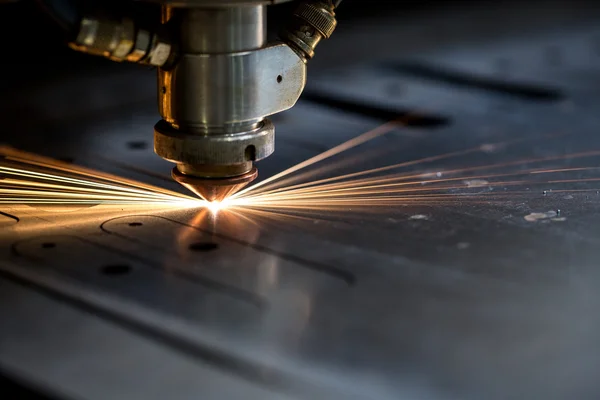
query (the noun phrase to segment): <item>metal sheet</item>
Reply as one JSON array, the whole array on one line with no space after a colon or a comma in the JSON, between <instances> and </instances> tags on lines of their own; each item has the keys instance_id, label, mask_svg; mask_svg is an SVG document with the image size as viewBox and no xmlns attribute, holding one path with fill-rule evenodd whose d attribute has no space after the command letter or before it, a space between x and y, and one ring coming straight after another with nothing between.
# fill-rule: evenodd
<instances>
[{"instance_id":1,"label":"metal sheet","mask_svg":"<svg viewBox=\"0 0 600 400\"><path fill-rule=\"evenodd\" d=\"M91 399L138 398L307 398L421 399L598 398L597 371L600 366L598 305L600 218L600 186L594 181L524 186L518 194L499 202L435 204L408 204L371 213L314 213L308 218L287 219L245 214L213 217L198 210L126 210L102 205L68 212L26 206L2 207L0 218L0 316L9 323L0 327L0 366L55 393ZM596 107L600 98L600 62L590 49L600 31L580 24L557 37L506 32L501 42L467 43L460 41L441 50L423 38L423 51L404 58L391 48L359 63L334 63L335 69L310 71L308 94L295 108L275 118L278 145L274 156L259 164L262 179L385 122L392 115L418 113L417 120L348 154L359 159L364 168L474 148L482 150L469 155L410 166L405 171L429 176L468 166L502 163L525 158L555 157L548 167L597 167L597 158L574 159L560 155L600 149ZM153 155L150 143L156 113L147 88L153 85L153 75L127 73L99 83L109 101L93 101L89 115L69 105L70 95L51 97L61 85L34 89L55 101L16 99L9 110L30 106L30 121L19 126L23 134L6 136L10 144L169 188L169 165ZM390 24L362 37L402 37L414 27ZM140 91L129 96L119 90L119 78ZM552 211L552 217L532 218L532 214ZM64 112L47 124L55 108ZM587 177L582 171L568 177Z\"/></svg>"}]
</instances>

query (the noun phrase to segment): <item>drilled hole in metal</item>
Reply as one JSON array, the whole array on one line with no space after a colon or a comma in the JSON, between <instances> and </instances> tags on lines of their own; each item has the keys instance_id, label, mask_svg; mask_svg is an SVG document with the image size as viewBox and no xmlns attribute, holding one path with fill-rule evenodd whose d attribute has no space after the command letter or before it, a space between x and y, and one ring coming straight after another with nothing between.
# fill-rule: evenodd
<instances>
[{"instance_id":1,"label":"drilled hole in metal","mask_svg":"<svg viewBox=\"0 0 600 400\"><path fill-rule=\"evenodd\" d=\"M148 146L147 142L141 141L131 141L127 143L128 148L132 150L139 150L146 149Z\"/></svg>"},{"instance_id":2,"label":"drilled hole in metal","mask_svg":"<svg viewBox=\"0 0 600 400\"><path fill-rule=\"evenodd\" d=\"M281 83L283 79L284 78L280 75L278 75L277 78L277 83Z\"/></svg>"},{"instance_id":3,"label":"drilled hole in metal","mask_svg":"<svg viewBox=\"0 0 600 400\"><path fill-rule=\"evenodd\" d=\"M130 273L132 269L129 265L121 264L117 264L113 265L108 265L101 268L100 271L103 275L112 276L117 276L126 275Z\"/></svg>"},{"instance_id":4,"label":"drilled hole in metal","mask_svg":"<svg viewBox=\"0 0 600 400\"><path fill-rule=\"evenodd\" d=\"M254 145L250 145L246 147L245 152L245 156L246 160L251 161L255 161L256 159L256 149Z\"/></svg>"},{"instance_id":5,"label":"drilled hole in metal","mask_svg":"<svg viewBox=\"0 0 600 400\"><path fill-rule=\"evenodd\" d=\"M211 242L199 242L191 244L190 243L189 249L193 251L198 251L205 252L212 251L218 249L218 244Z\"/></svg>"}]
</instances>

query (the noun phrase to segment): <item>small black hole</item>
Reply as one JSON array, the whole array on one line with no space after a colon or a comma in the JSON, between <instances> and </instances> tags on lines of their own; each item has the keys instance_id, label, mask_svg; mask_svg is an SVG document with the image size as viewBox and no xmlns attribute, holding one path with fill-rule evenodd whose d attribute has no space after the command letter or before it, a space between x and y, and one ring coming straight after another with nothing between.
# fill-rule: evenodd
<instances>
[{"instance_id":1,"label":"small black hole","mask_svg":"<svg viewBox=\"0 0 600 400\"><path fill-rule=\"evenodd\" d=\"M251 161L255 161L256 159L256 149L254 145L250 145L246 147L245 152L245 156L246 160Z\"/></svg>"},{"instance_id":2,"label":"small black hole","mask_svg":"<svg viewBox=\"0 0 600 400\"><path fill-rule=\"evenodd\" d=\"M131 141L127 143L128 148L134 150L139 150L146 149L148 146L147 142L141 141Z\"/></svg>"},{"instance_id":3,"label":"small black hole","mask_svg":"<svg viewBox=\"0 0 600 400\"><path fill-rule=\"evenodd\" d=\"M166 94L167 90L165 86L164 86L161 88L162 94Z\"/></svg>"},{"instance_id":4,"label":"small black hole","mask_svg":"<svg viewBox=\"0 0 600 400\"><path fill-rule=\"evenodd\" d=\"M211 242L199 242L191 244L190 243L189 249L193 251L200 251L205 252L212 251L218 249L218 244Z\"/></svg>"},{"instance_id":5,"label":"small black hole","mask_svg":"<svg viewBox=\"0 0 600 400\"><path fill-rule=\"evenodd\" d=\"M46 242L42 244L42 248L46 249L55 248L56 246L56 244L51 242Z\"/></svg>"},{"instance_id":6,"label":"small black hole","mask_svg":"<svg viewBox=\"0 0 600 400\"><path fill-rule=\"evenodd\" d=\"M132 269L129 265L119 264L115 264L117 265L108 265L101 268L101 273L108 276L116 276L125 275L130 273Z\"/></svg>"},{"instance_id":7,"label":"small black hole","mask_svg":"<svg viewBox=\"0 0 600 400\"><path fill-rule=\"evenodd\" d=\"M138 227L143 225L143 223L139 222L134 222L127 224L132 227Z\"/></svg>"},{"instance_id":8,"label":"small black hole","mask_svg":"<svg viewBox=\"0 0 600 400\"><path fill-rule=\"evenodd\" d=\"M282 75L278 75L277 78L277 83L281 83L283 79Z\"/></svg>"}]
</instances>

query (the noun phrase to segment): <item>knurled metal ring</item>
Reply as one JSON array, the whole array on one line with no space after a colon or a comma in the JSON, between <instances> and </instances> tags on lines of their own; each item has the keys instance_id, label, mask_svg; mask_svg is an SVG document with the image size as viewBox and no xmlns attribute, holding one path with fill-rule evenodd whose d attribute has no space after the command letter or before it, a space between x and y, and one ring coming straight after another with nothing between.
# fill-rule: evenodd
<instances>
[{"instance_id":1,"label":"knurled metal ring","mask_svg":"<svg viewBox=\"0 0 600 400\"><path fill-rule=\"evenodd\" d=\"M337 26L337 22L334 15L329 11L323 8L321 8L309 3L301 3L295 11L294 14L296 17L301 18L321 33L325 38L329 38L332 34Z\"/></svg>"}]
</instances>

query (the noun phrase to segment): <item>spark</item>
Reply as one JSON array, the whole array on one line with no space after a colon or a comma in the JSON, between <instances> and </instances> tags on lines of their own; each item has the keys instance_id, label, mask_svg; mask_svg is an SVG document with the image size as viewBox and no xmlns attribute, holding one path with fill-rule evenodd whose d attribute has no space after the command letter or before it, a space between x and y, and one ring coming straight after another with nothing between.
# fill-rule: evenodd
<instances>
[{"instance_id":1,"label":"spark","mask_svg":"<svg viewBox=\"0 0 600 400\"><path fill-rule=\"evenodd\" d=\"M401 120L389 122L356 137L335 147L296 165L281 172L257 184L253 185L253 188L256 189L267 184L312 165L344 152L367 142L373 139L388 133L402 124ZM250 190L250 188L241 191L233 196L237 197L241 196Z\"/></svg>"},{"instance_id":2,"label":"spark","mask_svg":"<svg viewBox=\"0 0 600 400\"><path fill-rule=\"evenodd\" d=\"M6 147L0 147L0 204L64 205L164 205L180 207L199 207L204 206L204 202L195 198L142 183L69 164Z\"/></svg>"},{"instance_id":3,"label":"spark","mask_svg":"<svg viewBox=\"0 0 600 400\"><path fill-rule=\"evenodd\" d=\"M215 214L219 212L221 210L227 208L228 204L230 203L226 200L222 200L224 201L218 201L206 202L205 207Z\"/></svg>"},{"instance_id":4,"label":"spark","mask_svg":"<svg viewBox=\"0 0 600 400\"><path fill-rule=\"evenodd\" d=\"M351 212L385 213L394 208L417 205L434 206L504 203L531 196L539 186L539 193L558 193L568 191L597 191L585 185L600 182L596 175L600 167L585 165L585 160L600 156L600 151L588 150L573 153L511 159L480 165L455 165L468 155L483 154L489 156L489 146L505 151L517 145L540 138L524 138L466 148L416 159L398 160L394 163L365 169L361 167L368 156L375 160L388 149L362 152L360 156L348 155L349 151L389 133L402 125L402 119L386 123L318 155L310 158L239 192L220 202L209 202L124 178L5 148L0 148L0 204L24 203L29 204L124 204L128 205L161 204L181 208L202 208L205 216L219 214L273 216L280 219L285 215L295 214L293 219L308 218L316 213ZM553 134L542 137L546 141L565 135ZM577 160L582 165L570 165ZM359 170L348 171L351 166ZM344 156L341 160L334 157Z\"/></svg>"},{"instance_id":5,"label":"spark","mask_svg":"<svg viewBox=\"0 0 600 400\"><path fill-rule=\"evenodd\" d=\"M348 173L334 174L336 167L347 167L358 158L347 157L342 161L331 161L332 158L358 146L388 133L399 125L398 121L392 121L285 170L228 198L227 209L261 210L271 212L299 213L344 211L381 212L397 207L411 205L431 205L488 204L492 202L505 202L532 195L530 189L550 185L556 187L562 184L583 184L597 182L600 178L588 175L600 171L597 166L555 166L559 162L582 160L600 156L600 151L589 150L567 154L552 155L532 158L528 157L496 163L455 168L443 168L433 174L414 169L424 164L455 162L471 154L486 154L489 146L477 146L455 151ZM536 138L522 138L493 144L494 148L504 150ZM542 137L547 141L564 136L564 134L553 134ZM572 188L576 190L598 190L587 188ZM317 179L322 173L330 176ZM577 174L569 179L567 174Z\"/></svg>"}]
</instances>

